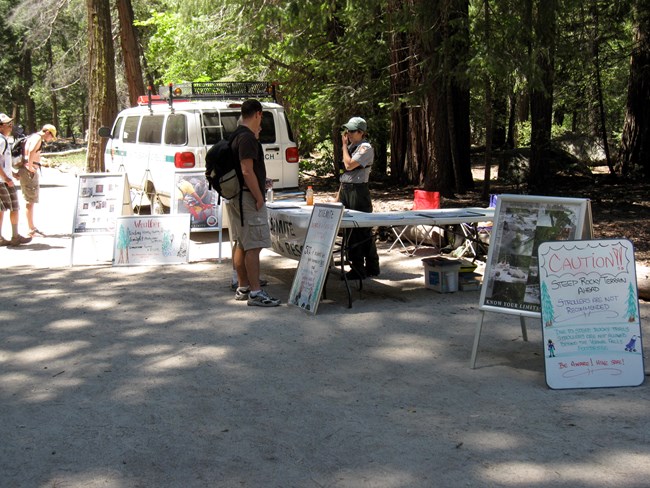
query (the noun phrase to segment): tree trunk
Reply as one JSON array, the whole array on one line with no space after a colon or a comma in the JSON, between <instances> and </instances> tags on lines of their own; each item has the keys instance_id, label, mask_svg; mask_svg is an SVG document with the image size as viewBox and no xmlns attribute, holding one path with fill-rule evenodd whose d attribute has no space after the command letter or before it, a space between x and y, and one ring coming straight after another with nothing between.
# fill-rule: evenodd
<instances>
[{"instance_id":1,"label":"tree trunk","mask_svg":"<svg viewBox=\"0 0 650 488\"><path fill-rule=\"evenodd\" d=\"M482 196L483 200L489 199L490 190L491 170L492 145L493 137L493 122L494 118L493 113L492 86L491 80L488 72L485 73L485 116L486 136L484 176L482 188ZM484 13L485 19L484 26L484 42L488 58L492 55L491 48L491 22L489 0L484 0Z\"/></svg>"},{"instance_id":2,"label":"tree trunk","mask_svg":"<svg viewBox=\"0 0 650 488\"><path fill-rule=\"evenodd\" d=\"M535 27L535 41L533 45L533 59L540 74L539 80L534 80L531 92L531 146L530 169L528 180L528 186L531 191L544 192L547 186L548 174L548 164L547 157L551 136L553 96L554 62L556 18L557 0L538 0L537 7L537 15L534 23Z\"/></svg>"},{"instance_id":3,"label":"tree trunk","mask_svg":"<svg viewBox=\"0 0 650 488\"><path fill-rule=\"evenodd\" d=\"M110 126L117 113L117 103L114 58L114 50L112 41L111 28L110 8L108 0L86 0L87 14L87 23L89 31L88 59L89 63L88 100L89 107L88 146L86 168L88 172L104 172L104 152L106 140L98 136L98 129L102 126Z\"/></svg>"},{"instance_id":4,"label":"tree trunk","mask_svg":"<svg viewBox=\"0 0 650 488\"><path fill-rule=\"evenodd\" d=\"M650 63L650 11L647 7L646 0L635 0L635 19L634 48L632 52L628 88L626 115L623 130L621 147L618 158L618 166L622 175L628 176L637 170L646 181L650 181L650 102L650 71L648 67Z\"/></svg>"},{"instance_id":5,"label":"tree trunk","mask_svg":"<svg viewBox=\"0 0 650 488\"><path fill-rule=\"evenodd\" d=\"M137 33L133 24L134 18L133 10L131 0L116 0L118 14L120 27L120 36L122 55L124 61L125 73L131 106L137 105L138 96L146 94L143 80L142 68L140 60L140 50Z\"/></svg>"},{"instance_id":6,"label":"tree trunk","mask_svg":"<svg viewBox=\"0 0 650 488\"><path fill-rule=\"evenodd\" d=\"M24 127L26 135L36 132L36 112L35 103L30 93L31 88L33 84L33 77L31 55L31 50L26 48L23 52L21 71L22 85L22 96L24 101L25 113Z\"/></svg>"},{"instance_id":7,"label":"tree trunk","mask_svg":"<svg viewBox=\"0 0 650 488\"><path fill-rule=\"evenodd\" d=\"M52 107L52 118L49 122L55 126L55 127L59 128L58 105L58 99L54 87L51 83L49 86L50 92L50 100ZM53 58L52 47L49 39L46 44L47 60L47 65L50 72L53 68Z\"/></svg>"}]
</instances>

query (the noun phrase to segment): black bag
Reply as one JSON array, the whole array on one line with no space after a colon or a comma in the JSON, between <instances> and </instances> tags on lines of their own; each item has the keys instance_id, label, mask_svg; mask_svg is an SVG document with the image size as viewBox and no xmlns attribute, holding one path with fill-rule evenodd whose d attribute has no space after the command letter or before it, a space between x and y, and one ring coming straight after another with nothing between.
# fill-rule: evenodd
<instances>
[{"instance_id":1,"label":"black bag","mask_svg":"<svg viewBox=\"0 0 650 488\"><path fill-rule=\"evenodd\" d=\"M237 135L242 132L240 126L231 135L228 139L223 139L212 146L208 151L206 155L205 177L208 182L210 189L214 189L221 197L229 200L238 197L243 187L243 177L240 162L237 155L232 152L232 142Z\"/></svg>"},{"instance_id":2,"label":"black bag","mask_svg":"<svg viewBox=\"0 0 650 488\"><path fill-rule=\"evenodd\" d=\"M210 188L218 192L219 198L224 198L229 200L239 197L241 220L243 226L243 215L242 192L244 181L240 162L237 154L232 151L232 143L235 137L240 134L243 130L248 130L244 127L240 126L232 133L228 139L223 139L212 146L206 153L205 176Z\"/></svg>"},{"instance_id":3,"label":"black bag","mask_svg":"<svg viewBox=\"0 0 650 488\"><path fill-rule=\"evenodd\" d=\"M12 145L11 151L12 159L12 166L14 169L18 169L24 166L24 157L25 143L28 137L22 136L17 136L14 141Z\"/></svg>"}]
</instances>

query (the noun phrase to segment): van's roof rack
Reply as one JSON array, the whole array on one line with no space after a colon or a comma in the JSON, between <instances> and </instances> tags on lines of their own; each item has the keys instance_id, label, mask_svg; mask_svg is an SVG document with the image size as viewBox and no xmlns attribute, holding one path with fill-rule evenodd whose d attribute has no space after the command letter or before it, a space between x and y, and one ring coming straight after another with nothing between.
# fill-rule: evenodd
<instances>
[{"instance_id":1,"label":"van's roof rack","mask_svg":"<svg viewBox=\"0 0 650 488\"><path fill-rule=\"evenodd\" d=\"M172 99L185 100L191 99L210 100L241 100L251 98L270 98L277 102L276 95L276 84L263 81L244 81L242 82L194 82L174 84L159 87L159 93L161 97L170 101L170 105Z\"/></svg>"}]
</instances>

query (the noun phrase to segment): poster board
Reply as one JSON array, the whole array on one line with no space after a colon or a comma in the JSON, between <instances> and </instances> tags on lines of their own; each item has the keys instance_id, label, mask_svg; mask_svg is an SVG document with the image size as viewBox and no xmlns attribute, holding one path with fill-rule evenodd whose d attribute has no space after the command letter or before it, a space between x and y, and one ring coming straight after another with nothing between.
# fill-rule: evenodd
<instances>
[{"instance_id":1,"label":"poster board","mask_svg":"<svg viewBox=\"0 0 650 488\"><path fill-rule=\"evenodd\" d=\"M113 265L118 266L168 264L180 264L189 262L190 228L190 217L188 213L184 215L150 215L121 217L117 219L117 226L114 240Z\"/></svg>"},{"instance_id":2,"label":"poster board","mask_svg":"<svg viewBox=\"0 0 650 488\"><path fill-rule=\"evenodd\" d=\"M175 194L171 200L171 208L170 213L181 215L185 214L190 215L190 232L208 232L222 230L222 211L217 192L209 189L203 170L190 169L188 170L178 170L173 174Z\"/></svg>"},{"instance_id":3,"label":"poster board","mask_svg":"<svg viewBox=\"0 0 650 488\"><path fill-rule=\"evenodd\" d=\"M289 297L289 304L300 308L306 312L315 315L318 307L332 256L332 252L341 221L344 207L341 203L331 204L320 203L314 205L311 215L300 259L293 282Z\"/></svg>"},{"instance_id":4,"label":"poster board","mask_svg":"<svg viewBox=\"0 0 650 488\"><path fill-rule=\"evenodd\" d=\"M644 369L639 307L633 245L630 241L623 239L541 242L538 252L541 298L541 310L546 379L548 386L553 389L637 386L644 382Z\"/></svg>"},{"instance_id":5,"label":"poster board","mask_svg":"<svg viewBox=\"0 0 650 488\"><path fill-rule=\"evenodd\" d=\"M591 238L591 221L589 201L585 199L548 197L527 195L498 195L495 217L491 235L479 306L480 310L514 314L533 317L540 317L540 298L537 253L538 246L542 241Z\"/></svg>"},{"instance_id":6,"label":"poster board","mask_svg":"<svg viewBox=\"0 0 650 488\"><path fill-rule=\"evenodd\" d=\"M131 201L128 182L126 175L121 173L89 173L78 175L78 188L74 210L72 234L111 234L115 231L116 219L120 216L132 214Z\"/></svg>"}]
</instances>

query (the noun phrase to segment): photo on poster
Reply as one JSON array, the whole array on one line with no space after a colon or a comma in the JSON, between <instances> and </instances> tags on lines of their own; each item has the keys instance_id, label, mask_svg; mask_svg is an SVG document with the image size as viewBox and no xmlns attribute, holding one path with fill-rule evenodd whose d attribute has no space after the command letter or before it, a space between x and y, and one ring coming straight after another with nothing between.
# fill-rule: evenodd
<instances>
[{"instance_id":1,"label":"photo on poster","mask_svg":"<svg viewBox=\"0 0 650 488\"><path fill-rule=\"evenodd\" d=\"M190 227L192 231L209 231L218 230L221 226L221 214L218 202L218 195L216 191L210 190L206 179L202 170L182 170L174 173L174 186L176 194L172 201L172 206L171 213L182 215L186 214L190 216Z\"/></svg>"},{"instance_id":2,"label":"photo on poster","mask_svg":"<svg viewBox=\"0 0 650 488\"><path fill-rule=\"evenodd\" d=\"M576 238L583 235L583 228L588 200L520 195L499 195L493 228L491 235L485 272L480 301L482 308L539 316L540 310L540 300L537 249L541 242L552 240L564 240Z\"/></svg>"}]
</instances>

